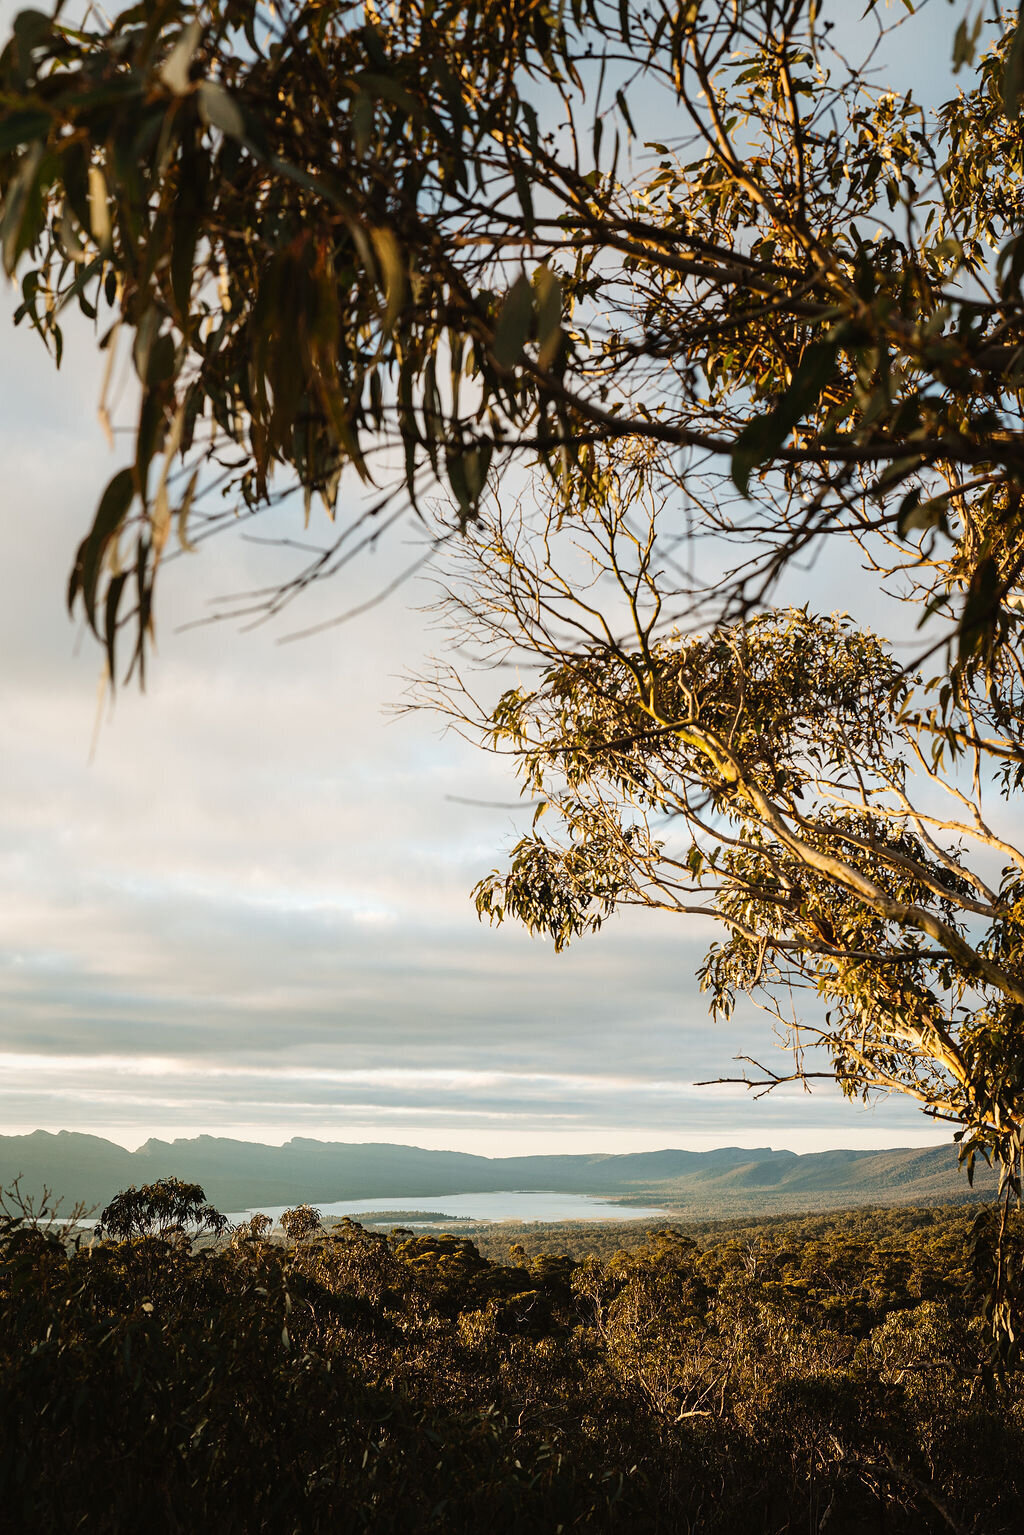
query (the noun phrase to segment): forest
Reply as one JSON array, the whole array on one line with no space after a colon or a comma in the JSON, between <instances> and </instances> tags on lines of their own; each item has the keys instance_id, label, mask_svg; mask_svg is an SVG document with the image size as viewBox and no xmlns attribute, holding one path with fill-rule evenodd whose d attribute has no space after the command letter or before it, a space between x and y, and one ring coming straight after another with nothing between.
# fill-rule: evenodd
<instances>
[{"instance_id":1,"label":"forest","mask_svg":"<svg viewBox=\"0 0 1024 1535\"><path fill-rule=\"evenodd\" d=\"M287 1213L278 1232L262 1216L230 1231L197 1187L172 1181L119 1195L104 1212L98 1237L6 1192L0 1229L0 1527L4 1532L253 1531L688 1531L1012 1532L1024 1517L1024 1394L1019 1370L992 1367L985 1312L990 1221L960 1207L875 1211L632 1231L564 1228L561 1232L493 1229L486 1245L459 1234L368 1231L349 1220L326 1226L308 1205Z\"/></svg>"}]
</instances>

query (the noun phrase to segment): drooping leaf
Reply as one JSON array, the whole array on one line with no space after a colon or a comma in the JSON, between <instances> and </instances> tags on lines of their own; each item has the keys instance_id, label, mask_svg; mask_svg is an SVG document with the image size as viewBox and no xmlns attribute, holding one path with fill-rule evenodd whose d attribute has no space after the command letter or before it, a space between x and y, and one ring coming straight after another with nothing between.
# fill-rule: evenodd
<instances>
[{"instance_id":1,"label":"drooping leaf","mask_svg":"<svg viewBox=\"0 0 1024 1535\"><path fill-rule=\"evenodd\" d=\"M162 82L173 95L182 96L190 90L190 67L202 36L202 22L194 18L183 29L178 40L159 70L159 76Z\"/></svg>"},{"instance_id":2,"label":"drooping leaf","mask_svg":"<svg viewBox=\"0 0 1024 1535\"><path fill-rule=\"evenodd\" d=\"M82 597L90 627L96 630L96 589L103 558L111 539L121 527L134 498L135 486L133 471L128 467L117 472L109 482L101 498L91 530L80 546L69 582L67 601L71 610L78 594Z\"/></svg>"},{"instance_id":3,"label":"drooping leaf","mask_svg":"<svg viewBox=\"0 0 1024 1535\"><path fill-rule=\"evenodd\" d=\"M37 192L37 181L44 159L44 146L38 141L30 146L22 158L18 172L7 193L0 212L0 251L5 272L12 277L22 251L31 240L30 215L31 206Z\"/></svg>"},{"instance_id":4,"label":"drooping leaf","mask_svg":"<svg viewBox=\"0 0 1024 1535\"><path fill-rule=\"evenodd\" d=\"M177 534L180 548L185 552L195 552L197 546L190 541L188 534L188 525L189 517L194 500L198 483L199 473L198 468L191 476L178 511L177 520Z\"/></svg>"},{"instance_id":5,"label":"drooping leaf","mask_svg":"<svg viewBox=\"0 0 1024 1535\"><path fill-rule=\"evenodd\" d=\"M961 657L965 658L982 649L998 617L998 603L1000 580L998 564L990 554L980 560L971 578L961 614L959 648Z\"/></svg>"},{"instance_id":6,"label":"drooping leaf","mask_svg":"<svg viewBox=\"0 0 1024 1535\"><path fill-rule=\"evenodd\" d=\"M197 93L200 116L205 124L218 129L230 138L241 141L246 139L246 126L242 111L225 87L217 81L206 80L201 83Z\"/></svg>"},{"instance_id":7,"label":"drooping leaf","mask_svg":"<svg viewBox=\"0 0 1024 1535\"><path fill-rule=\"evenodd\" d=\"M546 371L555 360L561 347L562 335L561 323L563 302L561 283L557 275L547 266L543 266L533 275L536 292L538 358L538 366Z\"/></svg>"},{"instance_id":8,"label":"drooping leaf","mask_svg":"<svg viewBox=\"0 0 1024 1535\"><path fill-rule=\"evenodd\" d=\"M944 524L948 503L948 497L939 497L922 499L918 488L914 488L902 501L897 520L897 530L901 538L912 532L921 531Z\"/></svg>"},{"instance_id":9,"label":"drooping leaf","mask_svg":"<svg viewBox=\"0 0 1024 1535\"><path fill-rule=\"evenodd\" d=\"M501 307L496 324L492 349L495 360L502 368L511 369L520 361L529 334L533 316L533 290L525 274L521 274L506 295Z\"/></svg>"},{"instance_id":10,"label":"drooping leaf","mask_svg":"<svg viewBox=\"0 0 1024 1535\"><path fill-rule=\"evenodd\" d=\"M749 479L753 469L767 462L777 451L806 414L816 403L835 371L837 348L834 342L816 342L807 347L786 391L769 414L755 418L738 434L732 456L732 478L743 495L748 493Z\"/></svg>"},{"instance_id":11,"label":"drooping leaf","mask_svg":"<svg viewBox=\"0 0 1024 1535\"><path fill-rule=\"evenodd\" d=\"M391 330L404 302L406 289L406 270L398 242L390 228L383 226L372 230L371 235L374 250L382 272L386 299L386 310L384 318L385 330Z\"/></svg>"},{"instance_id":12,"label":"drooping leaf","mask_svg":"<svg viewBox=\"0 0 1024 1535\"><path fill-rule=\"evenodd\" d=\"M91 165L88 174L89 215L91 232L103 256L109 256L112 250L112 228L109 205L107 181L103 171L98 165Z\"/></svg>"}]
</instances>

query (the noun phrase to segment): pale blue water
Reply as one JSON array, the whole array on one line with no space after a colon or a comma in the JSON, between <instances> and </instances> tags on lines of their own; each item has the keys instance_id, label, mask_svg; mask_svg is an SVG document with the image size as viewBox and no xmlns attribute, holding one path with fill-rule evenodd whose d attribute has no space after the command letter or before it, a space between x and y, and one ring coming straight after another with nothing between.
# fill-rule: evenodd
<instances>
[{"instance_id":1,"label":"pale blue water","mask_svg":"<svg viewBox=\"0 0 1024 1535\"><path fill-rule=\"evenodd\" d=\"M415 1212L437 1212L449 1216L492 1222L503 1221L542 1222L657 1219L667 1214L662 1208L626 1206L587 1196L552 1192L501 1192L421 1196L392 1196L385 1198L341 1201L317 1205L323 1215L339 1217L347 1215L358 1221L372 1217L377 1212L390 1211ZM260 1208L276 1222L287 1206L268 1206ZM229 1216L233 1223L245 1219L256 1211L250 1210Z\"/></svg>"}]
</instances>

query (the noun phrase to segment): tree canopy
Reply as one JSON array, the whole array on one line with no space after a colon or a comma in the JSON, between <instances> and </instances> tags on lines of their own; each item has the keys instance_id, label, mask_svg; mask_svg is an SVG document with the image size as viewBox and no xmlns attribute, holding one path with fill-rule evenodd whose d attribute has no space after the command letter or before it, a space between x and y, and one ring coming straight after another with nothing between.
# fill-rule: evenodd
<instances>
[{"instance_id":1,"label":"tree canopy","mask_svg":"<svg viewBox=\"0 0 1024 1535\"><path fill-rule=\"evenodd\" d=\"M1000 673L950 712L988 735L966 771L945 729L936 728L928 683L904 668L884 642L843 616L817 616L807 608L774 610L694 636L662 621L673 588L656 510L644 521L636 500L578 526L524 532L521 518L495 519L476 532L462 555L468 569L444 603L462 646L536 668L536 680L505 690L495 706L474 700L467 677L447 671L429 681L428 698L488 747L511 754L537 810L532 830L514 847L509 865L481 881L477 909L493 922L512 916L564 947L626 904L721 919L727 936L711 946L700 975L714 1014L727 1020L741 991L763 1000L794 1050L791 1070L759 1077L763 1088L819 1074L804 1058L807 1045L828 1046L828 1069L849 1093L904 1092L966 1135L965 1152L994 1158L1015 1180L1021 1145L1021 851L989 770L995 757L1008 792L1017 785L1018 739L999 719L1016 717L1012 646L1002 647Z\"/></svg>"},{"instance_id":2,"label":"tree canopy","mask_svg":"<svg viewBox=\"0 0 1024 1535\"><path fill-rule=\"evenodd\" d=\"M365 480L371 500L270 605L347 558L356 524L371 537L402 503L443 485L457 526L485 502L488 478L516 456L543 469L557 494L581 511L601 490L600 455L612 446L643 456L662 485L684 494L697 524L743 540L744 560L709 596L734 615L764 601L781 569L819 537L882 532L919 571L928 598L959 627L961 653L971 658L1003 636L1019 572L1020 385L1019 96L1023 63L1013 26L933 121L913 99L875 86L869 61L886 27L870 4L860 62L831 46L832 23L814 0L501 1L366 3L153 0L82 24L24 10L0 59L0 251L22 288L18 311L60 359L64 310L75 304L97 325L109 360L127 343L138 379L132 460L112 478L76 558L68 592L106 646L113 674L117 632L127 624L140 664L152 616L154 578L176 517L180 543L297 490L334 510L345 469ZM981 22L967 14L957 36L957 63L970 65Z\"/></svg>"},{"instance_id":3,"label":"tree canopy","mask_svg":"<svg viewBox=\"0 0 1024 1535\"><path fill-rule=\"evenodd\" d=\"M118 1241L38 1225L14 1195L0 1191L0 1532L11 1535L73 1528L94 1535L144 1528L160 1535L192 1530L442 1535L577 1529L655 1535L688 1527L716 1535L818 1528L830 1507L829 1535L880 1528L897 1535L978 1529L994 1535L1019 1529L1024 1510L1021 1371L1008 1372L1002 1393L985 1389L986 1351L970 1249L968 1210L872 1212L658 1229L644 1223L527 1227L511 1249L504 1224L488 1228L485 1253L460 1233L365 1230L348 1220L301 1239L267 1240L245 1227L229 1241Z\"/></svg>"},{"instance_id":4,"label":"tree canopy","mask_svg":"<svg viewBox=\"0 0 1024 1535\"><path fill-rule=\"evenodd\" d=\"M166 1177L154 1183L122 1191L102 1210L97 1227L98 1235L122 1241L148 1237L185 1239L191 1232L212 1232L219 1235L227 1225L226 1218L207 1202L201 1186Z\"/></svg>"}]
</instances>

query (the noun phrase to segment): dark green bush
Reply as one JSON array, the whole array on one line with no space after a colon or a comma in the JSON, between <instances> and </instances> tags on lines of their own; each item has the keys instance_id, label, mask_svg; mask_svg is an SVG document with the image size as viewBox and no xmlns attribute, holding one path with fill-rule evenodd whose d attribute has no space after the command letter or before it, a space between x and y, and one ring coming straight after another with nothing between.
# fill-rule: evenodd
<instances>
[{"instance_id":1,"label":"dark green bush","mask_svg":"<svg viewBox=\"0 0 1024 1535\"><path fill-rule=\"evenodd\" d=\"M707 1532L827 1531L831 1535L959 1530L994 1535L1024 1526L1024 1398L1017 1375L996 1383L984 1376L984 1335L971 1292L966 1223L955 1213L913 1223L902 1213L770 1225L698 1242L678 1231L652 1233L641 1248L583 1261L514 1247L506 1264L486 1258L464 1237L371 1234L350 1222L275 1244L259 1221L220 1241L194 1245L183 1231L100 1241L45 1227L9 1205L0 1227L0 1531L27 1535L190 1532L407 1535L411 1532Z\"/></svg>"}]
</instances>

